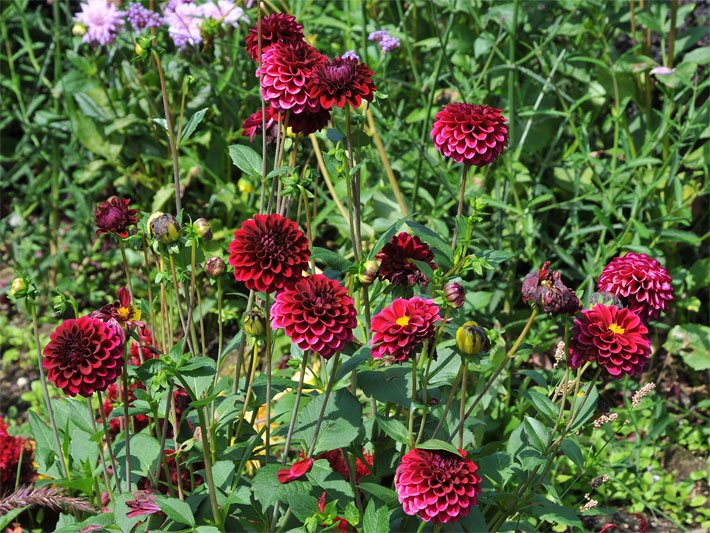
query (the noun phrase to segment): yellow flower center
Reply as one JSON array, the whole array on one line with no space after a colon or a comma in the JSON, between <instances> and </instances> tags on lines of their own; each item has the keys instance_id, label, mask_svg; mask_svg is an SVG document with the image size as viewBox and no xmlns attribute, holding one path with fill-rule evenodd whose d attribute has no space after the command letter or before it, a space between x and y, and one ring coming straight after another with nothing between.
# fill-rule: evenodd
<instances>
[{"instance_id":1,"label":"yellow flower center","mask_svg":"<svg viewBox=\"0 0 710 533\"><path fill-rule=\"evenodd\" d=\"M615 334L623 334L625 333L625 329L615 323L612 323L612 324L608 326L608 330L612 331Z\"/></svg>"},{"instance_id":2,"label":"yellow flower center","mask_svg":"<svg viewBox=\"0 0 710 533\"><path fill-rule=\"evenodd\" d=\"M396 324L400 326L406 326L408 325L410 321L410 317L406 315L403 316L396 319Z\"/></svg>"},{"instance_id":3,"label":"yellow flower center","mask_svg":"<svg viewBox=\"0 0 710 533\"><path fill-rule=\"evenodd\" d=\"M124 321L128 320L131 316L132 313L130 308L126 307L119 307L117 310L117 314L120 319Z\"/></svg>"}]
</instances>

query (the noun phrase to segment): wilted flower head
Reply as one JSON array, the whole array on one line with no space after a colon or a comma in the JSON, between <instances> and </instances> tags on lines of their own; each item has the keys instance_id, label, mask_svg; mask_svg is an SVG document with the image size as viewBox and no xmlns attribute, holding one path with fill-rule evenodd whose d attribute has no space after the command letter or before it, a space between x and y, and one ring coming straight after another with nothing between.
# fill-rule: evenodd
<instances>
[{"instance_id":1,"label":"wilted flower head","mask_svg":"<svg viewBox=\"0 0 710 533\"><path fill-rule=\"evenodd\" d=\"M550 261L546 261L539 271L533 271L525 277L522 286L522 296L525 303L540 306L544 312L551 314L557 314L572 315L578 312L582 307L577 295L562 282L560 273L549 269Z\"/></svg>"},{"instance_id":2,"label":"wilted flower head","mask_svg":"<svg viewBox=\"0 0 710 533\"><path fill-rule=\"evenodd\" d=\"M507 146L508 138L507 119L503 117L502 110L485 105L476 105L464 103L450 103L437 113L430 135L436 147L444 156L466 165L483 166L493 163Z\"/></svg>"},{"instance_id":3,"label":"wilted flower head","mask_svg":"<svg viewBox=\"0 0 710 533\"><path fill-rule=\"evenodd\" d=\"M490 350L490 341L485 330L479 326L477 322L473 321L467 321L456 331L456 340L457 346L461 353L468 356L481 354Z\"/></svg>"},{"instance_id":4,"label":"wilted flower head","mask_svg":"<svg viewBox=\"0 0 710 533\"><path fill-rule=\"evenodd\" d=\"M313 110L306 109L299 113L289 114L285 124L290 127L292 132L306 136L321 130L329 123L331 117L330 110L319 107Z\"/></svg>"},{"instance_id":5,"label":"wilted flower head","mask_svg":"<svg viewBox=\"0 0 710 533\"><path fill-rule=\"evenodd\" d=\"M318 101L324 109L329 109L334 105L341 108L348 104L355 108L359 107L363 100L372 101L376 89L372 79L373 73L368 66L353 59L345 59L341 58L333 58L330 62L324 62L315 67L311 73L308 89L309 95L313 100Z\"/></svg>"},{"instance_id":6,"label":"wilted flower head","mask_svg":"<svg viewBox=\"0 0 710 533\"><path fill-rule=\"evenodd\" d=\"M224 273L225 267L224 259L223 261L220 257L211 257L205 262L204 269L207 275L212 278L216 278L220 276Z\"/></svg>"},{"instance_id":7,"label":"wilted flower head","mask_svg":"<svg viewBox=\"0 0 710 533\"><path fill-rule=\"evenodd\" d=\"M81 4L81 10L75 15L74 20L80 23L87 29L82 39L84 43L95 45L107 45L113 42L123 23L123 13L112 3L107 0L89 0Z\"/></svg>"},{"instance_id":8,"label":"wilted flower head","mask_svg":"<svg viewBox=\"0 0 710 533\"><path fill-rule=\"evenodd\" d=\"M125 515L129 518L146 515L150 515L162 512L155 499L155 494L151 491L138 490L132 494L134 499L126 502L127 507L131 510Z\"/></svg>"},{"instance_id":9,"label":"wilted flower head","mask_svg":"<svg viewBox=\"0 0 710 533\"><path fill-rule=\"evenodd\" d=\"M303 26L297 22L294 16L281 13L274 13L261 19L262 55L272 44L279 43L294 44L303 41ZM259 30L258 23L250 29L246 39L246 47L251 59L258 60L259 45L258 38Z\"/></svg>"},{"instance_id":10,"label":"wilted flower head","mask_svg":"<svg viewBox=\"0 0 710 533\"><path fill-rule=\"evenodd\" d=\"M645 322L657 319L661 313L667 311L669 304L673 299L672 279L665 268L656 260L643 253L630 252L622 257L616 257L605 267L597 283L598 290L610 292L618 297Z\"/></svg>"},{"instance_id":11,"label":"wilted flower head","mask_svg":"<svg viewBox=\"0 0 710 533\"><path fill-rule=\"evenodd\" d=\"M647 336L648 330L639 317L629 309L597 304L591 309L583 310L580 317L575 320L569 351L568 365L574 370L589 361L595 362L613 377L618 378L624 375L636 376L641 374L650 356L650 342Z\"/></svg>"},{"instance_id":12,"label":"wilted flower head","mask_svg":"<svg viewBox=\"0 0 710 533\"><path fill-rule=\"evenodd\" d=\"M145 7L140 2L130 2L125 13L127 18L132 25L135 31L139 32L147 28L157 28L163 24L163 19L159 14Z\"/></svg>"},{"instance_id":13,"label":"wilted flower head","mask_svg":"<svg viewBox=\"0 0 710 533\"><path fill-rule=\"evenodd\" d=\"M136 215L138 211L130 208L130 199L122 198L118 198L114 196L99 205L95 212L95 220L97 228L97 234L115 234L122 238L128 237L128 228L133 225L137 224L137 220Z\"/></svg>"},{"instance_id":14,"label":"wilted flower head","mask_svg":"<svg viewBox=\"0 0 710 533\"><path fill-rule=\"evenodd\" d=\"M295 284L302 277L302 273L307 270L310 253L308 240L296 223L277 214L267 215L260 214L251 219L246 220L234 234L234 239L229 246L229 262L234 268L235 280L244 282L248 289L270 293Z\"/></svg>"},{"instance_id":15,"label":"wilted flower head","mask_svg":"<svg viewBox=\"0 0 710 533\"><path fill-rule=\"evenodd\" d=\"M301 350L311 350L325 358L328 359L343 349L353 338L353 328L357 325L356 312L353 301L343 286L321 274L316 274L299 279L293 286L277 293L271 311L273 329L284 328L286 333Z\"/></svg>"},{"instance_id":16,"label":"wilted flower head","mask_svg":"<svg viewBox=\"0 0 710 533\"><path fill-rule=\"evenodd\" d=\"M459 450L460 456L444 451L426 450L414 448L405 455L395 473L395 488L404 512L409 515L418 515L424 522L443 523L453 523L467 516L473 507L477 506L477 497L481 490L481 477L476 474L477 468L473 461L467 458L465 450Z\"/></svg>"},{"instance_id":17,"label":"wilted flower head","mask_svg":"<svg viewBox=\"0 0 710 533\"><path fill-rule=\"evenodd\" d=\"M162 244L170 244L174 243L178 240L180 233L180 228L179 223L174 215L165 213L158 211L151 215L147 224L151 235Z\"/></svg>"},{"instance_id":18,"label":"wilted flower head","mask_svg":"<svg viewBox=\"0 0 710 533\"><path fill-rule=\"evenodd\" d=\"M323 453L317 456L316 459L323 459L327 460L332 470L338 473L346 480L350 481L350 470L348 467L348 459L342 449L335 449ZM360 482L361 478L371 474L370 470L372 467L374 458L372 454L365 452L363 448L363 456L364 462L358 457L356 460L355 470L356 484Z\"/></svg>"},{"instance_id":19,"label":"wilted flower head","mask_svg":"<svg viewBox=\"0 0 710 533\"><path fill-rule=\"evenodd\" d=\"M439 309L431 300L414 297L408 300L399 298L394 300L391 305L385 308L372 319L372 357L376 359L386 358L401 362L411 357L412 353L420 347L424 341L432 338L436 329L436 323L440 320Z\"/></svg>"},{"instance_id":20,"label":"wilted flower head","mask_svg":"<svg viewBox=\"0 0 710 533\"><path fill-rule=\"evenodd\" d=\"M115 329L97 318L85 316L76 319L68 319L58 326L50 336L50 340L44 349L43 367L47 372L47 378L59 388L71 396L81 395L89 398L95 391L103 391L121 375L123 362L123 340Z\"/></svg>"},{"instance_id":21,"label":"wilted flower head","mask_svg":"<svg viewBox=\"0 0 710 533\"><path fill-rule=\"evenodd\" d=\"M412 285L429 282L427 278L419 269L413 261L425 262L433 269L438 268L434 261L434 255L428 245L424 243L416 236L411 236L404 231L393 236L390 242L385 245L375 256L381 262L378 274L379 278L386 279L396 285Z\"/></svg>"}]
</instances>

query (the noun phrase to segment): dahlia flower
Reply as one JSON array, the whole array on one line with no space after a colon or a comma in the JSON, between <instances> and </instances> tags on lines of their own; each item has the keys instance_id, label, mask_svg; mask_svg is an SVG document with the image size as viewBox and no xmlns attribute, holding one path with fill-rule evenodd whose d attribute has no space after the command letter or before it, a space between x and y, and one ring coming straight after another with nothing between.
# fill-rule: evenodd
<instances>
[{"instance_id":1,"label":"dahlia flower","mask_svg":"<svg viewBox=\"0 0 710 533\"><path fill-rule=\"evenodd\" d=\"M262 134L263 121L262 120L262 111L260 109L245 119L242 125L242 135L248 137L252 143L256 135ZM271 143L276 139L278 127L278 113L273 110L272 106L267 104L265 107L265 115L266 135L267 143Z\"/></svg>"},{"instance_id":2,"label":"dahlia flower","mask_svg":"<svg viewBox=\"0 0 710 533\"><path fill-rule=\"evenodd\" d=\"M316 274L299 279L295 284L276 295L271 311L273 329L284 328L286 334L303 350L312 350L327 359L343 349L353 338L353 328L357 325L356 312L353 301L343 286L321 274Z\"/></svg>"},{"instance_id":3,"label":"dahlia flower","mask_svg":"<svg viewBox=\"0 0 710 533\"><path fill-rule=\"evenodd\" d=\"M647 336L648 331L639 316L629 309L597 304L591 309L583 310L580 317L575 320L570 346L568 364L573 370L588 362L595 362L612 376L616 378L624 375L637 376L641 374L651 354L650 342Z\"/></svg>"},{"instance_id":4,"label":"dahlia flower","mask_svg":"<svg viewBox=\"0 0 710 533\"><path fill-rule=\"evenodd\" d=\"M542 264L541 270L532 272L525 277L522 286L522 298L525 303L541 306L544 312L555 315L557 314L572 315L578 312L582 307L577 295L562 282L560 272L549 270L550 260Z\"/></svg>"},{"instance_id":5,"label":"dahlia flower","mask_svg":"<svg viewBox=\"0 0 710 533\"><path fill-rule=\"evenodd\" d=\"M270 215L255 215L253 219L246 220L234 234L234 239L229 246L229 262L234 268L235 280L244 282L248 289L270 293L295 284L302 276L303 271L307 270L310 253L307 238L294 222L277 214Z\"/></svg>"},{"instance_id":6,"label":"dahlia flower","mask_svg":"<svg viewBox=\"0 0 710 533\"><path fill-rule=\"evenodd\" d=\"M296 114L306 110L315 111L320 107L317 100L309 97L307 85L314 69L327 61L326 57L305 42L300 42L291 44L276 43L263 52L261 65L257 70L256 74L261 80L261 91L265 101L271 104L276 111L289 111Z\"/></svg>"},{"instance_id":7,"label":"dahlia flower","mask_svg":"<svg viewBox=\"0 0 710 533\"><path fill-rule=\"evenodd\" d=\"M81 4L81 11L75 14L74 20L86 27L86 32L82 39L84 43L95 45L107 45L113 43L123 23L123 13L112 3L107 0L87 0L87 2Z\"/></svg>"},{"instance_id":8,"label":"dahlia flower","mask_svg":"<svg viewBox=\"0 0 710 533\"><path fill-rule=\"evenodd\" d=\"M604 268L596 284L599 290L609 292L618 297L646 323L659 317L661 313L667 311L669 304L673 299L672 279L665 268L656 260L643 253L630 252L622 257L616 257Z\"/></svg>"},{"instance_id":9,"label":"dahlia flower","mask_svg":"<svg viewBox=\"0 0 710 533\"><path fill-rule=\"evenodd\" d=\"M156 501L154 492L149 490L138 490L132 494L134 499L126 502L126 506L131 510L126 515L127 518L133 518L139 516L156 514L162 512Z\"/></svg>"},{"instance_id":10,"label":"dahlia flower","mask_svg":"<svg viewBox=\"0 0 710 533\"><path fill-rule=\"evenodd\" d=\"M262 47L262 54L272 45L278 43L293 44L302 42L304 37L301 24L297 22L294 16L281 13L275 13L264 17L261 21ZM246 48L252 60L257 60L259 52L258 45L258 23L250 29L246 39Z\"/></svg>"},{"instance_id":11,"label":"dahlia flower","mask_svg":"<svg viewBox=\"0 0 710 533\"><path fill-rule=\"evenodd\" d=\"M50 340L44 349L43 367L47 372L48 379L59 388L71 396L79 395L89 397L96 391L103 391L121 375L123 360L123 340L113 327L97 318L85 316L76 319L68 319L58 326L50 336Z\"/></svg>"},{"instance_id":12,"label":"dahlia flower","mask_svg":"<svg viewBox=\"0 0 710 533\"><path fill-rule=\"evenodd\" d=\"M430 134L436 147L445 157L449 157L455 161L466 165L483 166L494 162L507 146L508 135L507 120L502 115L501 110L485 105L476 105L464 103L450 103L437 113L432 130Z\"/></svg>"},{"instance_id":13,"label":"dahlia flower","mask_svg":"<svg viewBox=\"0 0 710 533\"><path fill-rule=\"evenodd\" d=\"M140 322L141 314L141 310L131 305L131 295L127 288L121 287L118 291L118 300L111 304L104 305L100 309L90 313L88 317L97 318L105 322L114 320L122 327L127 329L136 326L143 326L144 324Z\"/></svg>"},{"instance_id":14,"label":"dahlia flower","mask_svg":"<svg viewBox=\"0 0 710 533\"><path fill-rule=\"evenodd\" d=\"M20 475L20 483L25 484L30 483L34 476L34 471L33 462L34 452L32 444L29 440L23 437L10 435L7 430L10 426L0 416L0 489L3 489L15 486L16 477L19 467Z\"/></svg>"},{"instance_id":15,"label":"dahlia flower","mask_svg":"<svg viewBox=\"0 0 710 533\"><path fill-rule=\"evenodd\" d=\"M327 460L332 470L340 474L345 480L350 481L350 475L346 456L342 449L335 449L323 453L317 456L316 459L323 459ZM364 463L360 458L356 458L355 470L356 484L359 483L360 479L370 474L370 468L372 467L374 458L372 454L363 452Z\"/></svg>"},{"instance_id":16,"label":"dahlia flower","mask_svg":"<svg viewBox=\"0 0 710 533\"><path fill-rule=\"evenodd\" d=\"M472 460L467 458L465 450L459 450L461 457L445 451L426 450L414 448L403 457L395 472L395 488L405 513L409 515L418 515L424 522L445 523L453 523L467 516L473 507L477 506L477 497L481 490L481 477L476 474L477 467Z\"/></svg>"},{"instance_id":17,"label":"dahlia flower","mask_svg":"<svg viewBox=\"0 0 710 533\"><path fill-rule=\"evenodd\" d=\"M173 10L167 9L164 12L164 18L165 22L168 26L168 32L176 47L181 50L188 46L196 46L202 42L201 25L203 18L202 8L192 3L177 3Z\"/></svg>"},{"instance_id":18,"label":"dahlia flower","mask_svg":"<svg viewBox=\"0 0 710 533\"><path fill-rule=\"evenodd\" d=\"M373 346L371 353L374 359L391 358L400 362L406 360L424 341L432 338L436 328L436 322L440 320L439 309L431 300L414 297L408 300L401 298L394 300L390 306L385 308L372 319L372 326L373 336L371 342Z\"/></svg>"},{"instance_id":19,"label":"dahlia flower","mask_svg":"<svg viewBox=\"0 0 710 533\"><path fill-rule=\"evenodd\" d=\"M424 284L428 282L427 278L414 263L415 260L427 263L433 270L438 267L434 262L434 255L429 246L421 241L419 237L410 235L405 232L401 232L393 237L374 257L381 262L378 273L378 277L385 279L396 285L414 285L420 283Z\"/></svg>"},{"instance_id":20,"label":"dahlia flower","mask_svg":"<svg viewBox=\"0 0 710 533\"><path fill-rule=\"evenodd\" d=\"M126 10L125 14L135 31L139 32L147 28L157 28L163 24L163 19L159 14L145 7L141 3L135 2L131 2Z\"/></svg>"},{"instance_id":21,"label":"dahlia flower","mask_svg":"<svg viewBox=\"0 0 710 533\"><path fill-rule=\"evenodd\" d=\"M287 126L291 128L292 132L306 136L321 130L326 127L331 117L330 110L318 107L314 110L305 110L297 114L289 114L287 122Z\"/></svg>"},{"instance_id":22,"label":"dahlia flower","mask_svg":"<svg viewBox=\"0 0 710 533\"><path fill-rule=\"evenodd\" d=\"M314 462L313 458L308 458L296 462L289 467L278 471L277 476L278 480L281 484L285 484L300 478L302 477L311 470Z\"/></svg>"},{"instance_id":23,"label":"dahlia flower","mask_svg":"<svg viewBox=\"0 0 710 533\"><path fill-rule=\"evenodd\" d=\"M115 234L122 238L128 237L128 228L138 222L136 216L138 211L130 208L130 199L122 198L118 198L114 196L99 205L95 212L95 222L97 227L96 234Z\"/></svg>"},{"instance_id":24,"label":"dahlia flower","mask_svg":"<svg viewBox=\"0 0 710 533\"><path fill-rule=\"evenodd\" d=\"M376 89L372 79L373 73L367 65L353 59L333 58L330 62L324 62L313 69L308 86L309 95L313 100L317 100L324 109L329 109L334 105L341 108L348 104L356 108L360 106L363 100L372 101Z\"/></svg>"}]
</instances>

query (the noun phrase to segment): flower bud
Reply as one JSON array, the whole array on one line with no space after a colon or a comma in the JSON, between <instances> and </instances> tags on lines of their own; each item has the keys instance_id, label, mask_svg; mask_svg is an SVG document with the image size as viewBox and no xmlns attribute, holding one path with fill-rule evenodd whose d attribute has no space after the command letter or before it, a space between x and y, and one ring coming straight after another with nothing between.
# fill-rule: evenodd
<instances>
[{"instance_id":1,"label":"flower bud","mask_svg":"<svg viewBox=\"0 0 710 533\"><path fill-rule=\"evenodd\" d=\"M166 214L159 211L151 215L151 216L148 220L148 225L151 235L162 244L170 244L174 243L178 240L180 233L179 225L176 217L171 214Z\"/></svg>"},{"instance_id":2,"label":"flower bud","mask_svg":"<svg viewBox=\"0 0 710 533\"><path fill-rule=\"evenodd\" d=\"M27 285L25 279L21 277L17 277L12 281L10 293L13 297L20 299L27 296Z\"/></svg>"},{"instance_id":3,"label":"flower bud","mask_svg":"<svg viewBox=\"0 0 710 533\"><path fill-rule=\"evenodd\" d=\"M139 42L136 42L135 46L134 47L134 51L136 55L137 56L141 56L145 50L144 49Z\"/></svg>"},{"instance_id":4,"label":"flower bud","mask_svg":"<svg viewBox=\"0 0 710 533\"><path fill-rule=\"evenodd\" d=\"M374 281L377 276L379 269L380 263L374 260L370 260L362 264L359 270L358 274L358 278L361 284L365 286L371 285Z\"/></svg>"},{"instance_id":5,"label":"flower bud","mask_svg":"<svg viewBox=\"0 0 710 533\"><path fill-rule=\"evenodd\" d=\"M254 187L252 183L247 179L242 177L238 181L237 186L238 184L238 190L242 193L249 193L253 191Z\"/></svg>"},{"instance_id":6,"label":"flower bud","mask_svg":"<svg viewBox=\"0 0 710 533\"><path fill-rule=\"evenodd\" d=\"M490 349L490 342L487 334L484 329L479 326L476 321L467 321L456 331L456 341L458 349L465 355L475 355L486 352Z\"/></svg>"},{"instance_id":7,"label":"flower bud","mask_svg":"<svg viewBox=\"0 0 710 533\"><path fill-rule=\"evenodd\" d=\"M198 237L205 242L209 242L213 236L209 222L204 218L199 218L193 222L193 227Z\"/></svg>"},{"instance_id":8,"label":"flower bud","mask_svg":"<svg viewBox=\"0 0 710 533\"><path fill-rule=\"evenodd\" d=\"M225 263L221 258L217 257L211 257L206 261L204 265L204 269L207 275L212 278L217 278L221 276L224 272L225 268Z\"/></svg>"},{"instance_id":9,"label":"flower bud","mask_svg":"<svg viewBox=\"0 0 710 533\"><path fill-rule=\"evenodd\" d=\"M246 333L251 336L258 337L262 335L264 331L264 318L262 312L258 309L253 309L245 314L242 321L243 323L243 328Z\"/></svg>"},{"instance_id":10,"label":"flower bud","mask_svg":"<svg viewBox=\"0 0 710 533\"><path fill-rule=\"evenodd\" d=\"M80 23L76 23L72 28L72 34L75 36L82 36L86 34L87 30L86 26Z\"/></svg>"},{"instance_id":11,"label":"flower bud","mask_svg":"<svg viewBox=\"0 0 710 533\"><path fill-rule=\"evenodd\" d=\"M463 287L457 282L452 280L446 283L443 288L443 294L446 301L452 308L457 309L463 307L465 300L465 293Z\"/></svg>"}]
</instances>

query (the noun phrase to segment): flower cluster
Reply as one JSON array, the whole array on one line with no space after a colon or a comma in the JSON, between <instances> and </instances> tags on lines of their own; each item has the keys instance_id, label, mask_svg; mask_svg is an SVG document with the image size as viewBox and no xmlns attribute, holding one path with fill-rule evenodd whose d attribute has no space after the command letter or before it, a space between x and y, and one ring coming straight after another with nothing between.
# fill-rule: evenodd
<instances>
[{"instance_id":1,"label":"flower cluster","mask_svg":"<svg viewBox=\"0 0 710 533\"><path fill-rule=\"evenodd\" d=\"M391 36L387 30L378 30L370 33L368 36L368 40L377 43L382 53L386 55L400 46L400 41L398 38Z\"/></svg>"},{"instance_id":2,"label":"flower cluster","mask_svg":"<svg viewBox=\"0 0 710 533\"><path fill-rule=\"evenodd\" d=\"M7 431L9 425L0 416L0 491L15 486L16 477L19 470L19 480L21 484L30 483L34 475L33 459L34 453L31 442L27 439L22 437L10 435Z\"/></svg>"},{"instance_id":3,"label":"flower cluster","mask_svg":"<svg viewBox=\"0 0 710 533\"><path fill-rule=\"evenodd\" d=\"M163 19L159 13L152 11L141 4L137 2L130 2L125 13L127 18L133 27L135 31L139 32L145 29L158 28L164 23Z\"/></svg>"}]
</instances>

